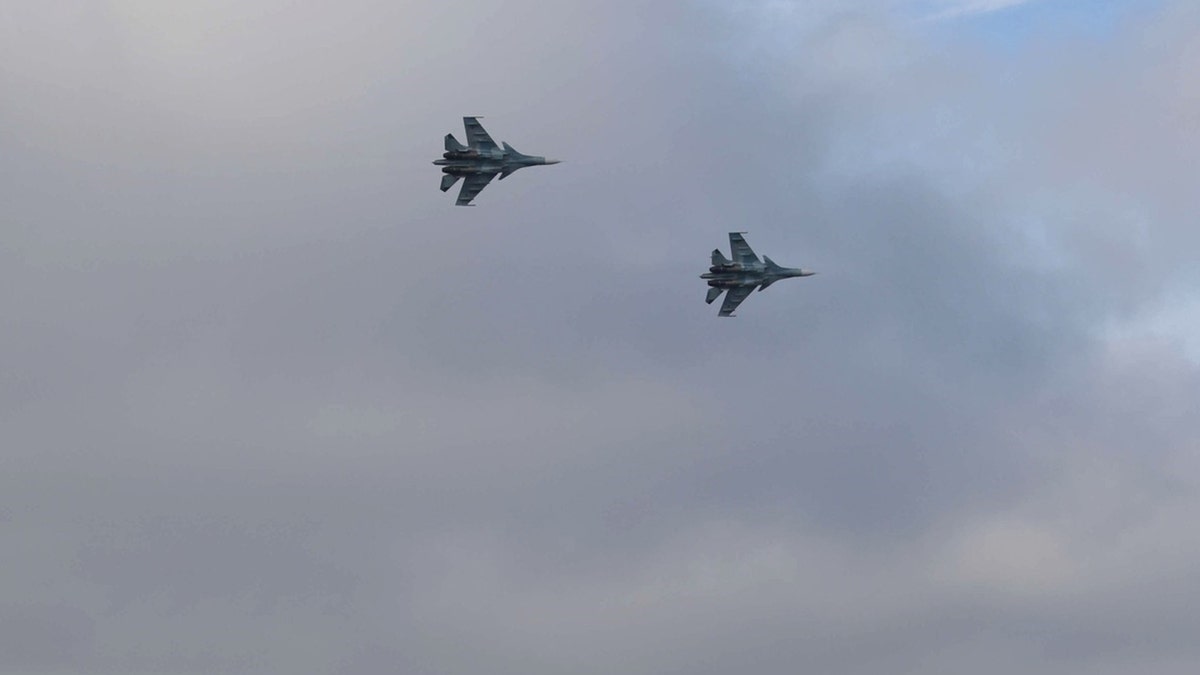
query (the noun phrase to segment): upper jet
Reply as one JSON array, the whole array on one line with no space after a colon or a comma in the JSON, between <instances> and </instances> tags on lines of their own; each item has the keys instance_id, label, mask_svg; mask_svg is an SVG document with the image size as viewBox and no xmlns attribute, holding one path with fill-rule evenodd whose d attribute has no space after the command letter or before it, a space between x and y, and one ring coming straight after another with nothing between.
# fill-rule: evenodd
<instances>
[{"instance_id":1,"label":"upper jet","mask_svg":"<svg viewBox=\"0 0 1200 675\"><path fill-rule=\"evenodd\" d=\"M448 190L461 178L465 178L455 205L467 206L488 184L498 173L501 180L517 170L528 166L558 164L559 160L548 160L544 157L525 155L517 151L506 142L498 146L475 117L463 117L468 144L464 146L450 134L445 135L445 151L442 159L434 161L435 165L443 166L443 176L440 189L444 192Z\"/></svg>"},{"instance_id":2,"label":"upper jet","mask_svg":"<svg viewBox=\"0 0 1200 675\"><path fill-rule=\"evenodd\" d=\"M767 255L760 260L744 239L741 233L729 233L732 259L727 259L719 249L714 249L711 255L712 263L708 273L701 275L710 287L705 301L710 304L720 296L722 292L728 292L718 314L723 317L733 316L734 311L756 287L761 291L780 279L811 276L816 272L795 268L788 268L777 265Z\"/></svg>"}]
</instances>

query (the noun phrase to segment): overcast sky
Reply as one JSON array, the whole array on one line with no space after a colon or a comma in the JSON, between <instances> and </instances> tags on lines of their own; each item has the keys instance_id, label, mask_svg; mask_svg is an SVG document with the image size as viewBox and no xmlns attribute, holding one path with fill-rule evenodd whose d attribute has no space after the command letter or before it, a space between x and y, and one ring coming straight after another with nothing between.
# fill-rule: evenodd
<instances>
[{"instance_id":1,"label":"overcast sky","mask_svg":"<svg viewBox=\"0 0 1200 675\"><path fill-rule=\"evenodd\" d=\"M1200 5L1191 0L629 0L301 1L17 0L0 8L0 672L13 675L202 674L609 675L1194 673L1200 668L1200 188ZM437 189L443 134L462 136L461 116L478 114L495 139L565 163L525 170L489 187L466 209ZM698 276L732 229L779 263L821 272L750 296L735 319L719 319Z\"/></svg>"}]
</instances>

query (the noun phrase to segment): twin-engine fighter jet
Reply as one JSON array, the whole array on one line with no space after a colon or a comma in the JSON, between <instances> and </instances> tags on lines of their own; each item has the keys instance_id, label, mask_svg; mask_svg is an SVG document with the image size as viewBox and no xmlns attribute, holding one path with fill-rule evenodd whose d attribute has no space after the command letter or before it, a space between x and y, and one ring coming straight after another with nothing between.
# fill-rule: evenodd
<instances>
[{"instance_id":1,"label":"twin-engine fighter jet","mask_svg":"<svg viewBox=\"0 0 1200 675\"><path fill-rule=\"evenodd\" d=\"M528 166L557 164L559 160L548 160L544 157L525 155L515 150L506 142L499 146L492 139L475 117L463 117L468 146L462 146L451 133L445 136L445 151L442 159L432 163L443 167L444 176L440 188L443 192L447 191L461 178L465 178L455 205L467 206L498 173L502 180L514 171Z\"/></svg>"},{"instance_id":2,"label":"twin-engine fighter jet","mask_svg":"<svg viewBox=\"0 0 1200 675\"><path fill-rule=\"evenodd\" d=\"M699 278L706 279L710 288L705 301L711 305L724 291L728 292L718 314L723 317L733 316L734 311L750 294L757 287L760 292L780 279L811 276L816 272L794 268L781 267L764 255L761 261L744 239L741 233L729 233L732 260L726 258L718 248L712 251L712 267Z\"/></svg>"}]
</instances>

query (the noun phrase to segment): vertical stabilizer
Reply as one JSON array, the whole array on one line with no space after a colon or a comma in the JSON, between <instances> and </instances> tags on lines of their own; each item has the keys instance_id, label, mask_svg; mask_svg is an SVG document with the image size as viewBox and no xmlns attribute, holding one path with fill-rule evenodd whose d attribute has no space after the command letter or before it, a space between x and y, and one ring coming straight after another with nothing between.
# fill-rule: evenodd
<instances>
[{"instance_id":1,"label":"vertical stabilizer","mask_svg":"<svg viewBox=\"0 0 1200 675\"><path fill-rule=\"evenodd\" d=\"M725 257L719 249L713 249L711 256L712 266L723 266L728 265L732 262Z\"/></svg>"},{"instance_id":2,"label":"vertical stabilizer","mask_svg":"<svg viewBox=\"0 0 1200 675\"><path fill-rule=\"evenodd\" d=\"M445 151L450 152L466 152L469 148L458 142L452 134L446 134L444 141Z\"/></svg>"},{"instance_id":3,"label":"vertical stabilizer","mask_svg":"<svg viewBox=\"0 0 1200 675\"><path fill-rule=\"evenodd\" d=\"M711 304L720 296L725 289L717 287L713 287L708 290L706 298L706 303Z\"/></svg>"},{"instance_id":4,"label":"vertical stabilizer","mask_svg":"<svg viewBox=\"0 0 1200 675\"><path fill-rule=\"evenodd\" d=\"M460 175L452 174L445 174L442 178L440 187L441 191L446 192L462 177Z\"/></svg>"}]
</instances>

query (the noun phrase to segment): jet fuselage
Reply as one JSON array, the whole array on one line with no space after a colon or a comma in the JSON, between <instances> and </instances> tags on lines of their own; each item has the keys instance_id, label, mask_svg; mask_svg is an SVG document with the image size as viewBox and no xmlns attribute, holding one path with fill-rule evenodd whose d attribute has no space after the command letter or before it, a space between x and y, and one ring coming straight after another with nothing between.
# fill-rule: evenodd
<instances>
[{"instance_id":1,"label":"jet fuselage","mask_svg":"<svg viewBox=\"0 0 1200 675\"><path fill-rule=\"evenodd\" d=\"M727 258L718 248L711 252L711 265L706 273L699 276L710 286L705 299L706 303L711 304L724 293L725 298L718 316L731 317L736 309L756 288L760 292L780 279L811 276L816 272L794 268L788 268L778 265L765 255L760 259L743 237L741 232L730 232L729 236L731 256Z\"/></svg>"},{"instance_id":2,"label":"jet fuselage","mask_svg":"<svg viewBox=\"0 0 1200 675\"><path fill-rule=\"evenodd\" d=\"M528 166L556 164L557 160L548 160L544 157L524 155L507 143L497 144L485 130L476 117L463 117L464 128L468 142L465 146L449 133L444 138L444 152L442 158L432 163L442 168L443 176L440 186L441 191L446 192L461 179L463 184L455 204L461 206L470 206L473 199L495 178L502 180L515 171Z\"/></svg>"},{"instance_id":3,"label":"jet fuselage","mask_svg":"<svg viewBox=\"0 0 1200 675\"><path fill-rule=\"evenodd\" d=\"M798 268L786 268L775 265L769 266L762 264L729 263L711 266L708 273L703 274L700 278L707 280L708 286L716 288L749 287L760 286L764 288L781 279L810 276L816 273Z\"/></svg>"},{"instance_id":4,"label":"jet fuselage","mask_svg":"<svg viewBox=\"0 0 1200 675\"><path fill-rule=\"evenodd\" d=\"M557 160L548 160L543 157L524 155L516 152L499 149L489 153L482 153L476 150L456 151L445 152L442 159L434 161L435 165L441 166L444 173L454 175L464 175L484 173L501 173L505 176L519 169L529 166L557 164Z\"/></svg>"}]
</instances>

